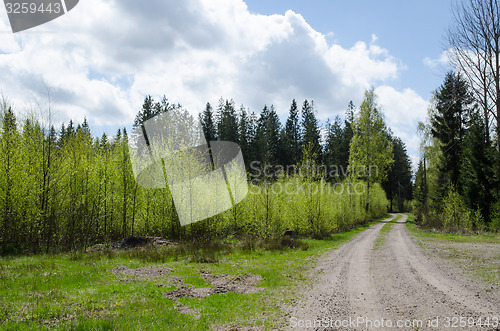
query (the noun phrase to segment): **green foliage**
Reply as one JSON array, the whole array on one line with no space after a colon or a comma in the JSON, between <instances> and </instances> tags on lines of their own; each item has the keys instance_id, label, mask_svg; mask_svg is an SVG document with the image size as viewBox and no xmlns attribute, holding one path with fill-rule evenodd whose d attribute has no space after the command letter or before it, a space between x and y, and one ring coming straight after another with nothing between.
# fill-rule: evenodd
<instances>
[{"instance_id":1,"label":"green foliage","mask_svg":"<svg viewBox=\"0 0 500 331\"><path fill-rule=\"evenodd\" d=\"M464 143L465 152L467 153L467 157L462 158L461 181L463 188L463 196L469 208L477 208L481 209L483 217L486 218L490 215L490 206L495 200L495 189L497 182L494 169L495 165L495 151L486 132L483 121L478 114L472 114L469 128Z\"/></svg>"},{"instance_id":2,"label":"green foliage","mask_svg":"<svg viewBox=\"0 0 500 331\"><path fill-rule=\"evenodd\" d=\"M466 207L463 200L454 187L450 187L448 194L443 201L443 225L446 230L454 232L469 232L472 230L473 222L473 215L471 211Z\"/></svg>"},{"instance_id":3,"label":"green foliage","mask_svg":"<svg viewBox=\"0 0 500 331\"><path fill-rule=\"evenodd\" d=\"M491 211L490 217L491 221L489 225L489 230L493 232L500 232L500 202L497 202L492 206Z\"/></svg>"},{"instance_id":4,"label":"green foliage","mask_svg":"<svg viewBox=\"0 0 500 331\"><path fill-rule=\"evenodd\" d=\"M280 140L282 141L283 157L282 156L283 165L289 165L296 164L300 161L300 157L302 137L300 128L299 117L299 113L296 101L293 98L290 108L288 117L285 125L283 138Z\"/></svg>"},{"instance_id":5,"label":"green foliage","mask_svg":"<svg viewBox=\"0 0 500 331\"><path fill-rule=\"evenodd\" d=\"M381 113L375 100L376 97L373 90L365 91L365 98L354 120L353 125L354 136L351 141L349 163L353 176L360 172L356 170L362 169L364 174L364 179L373 182L379 182L386 177L388 171L393 163L393 145L387 138L387 129Z\"/></svg>"},{"instance_id":6,"label":"green foliage","mask_svg":"<svg viewBox=\"0 0 500 331\"><path fill-rule=\"evenodd\" d=\"M434 100L429 110L429 124L419 123L419 129L422 139L423 160L419 164L414 186L415 192L414 209L418 220L423 226L441 228L447 231L469 232L473 230L483 231L488 228L495 228L496 213L493 209L498 197L498 180L495 170L497 159L495 148L489 135L488 120L473 101L470 88L464 78L459 74L451 72L446 75L444 82L435 94Z\"/></svg>"},{"instance_id":7,"label":"green foliage","mask_svg":"<svg viewBox=\"0 0 500 331\"><path fill-rule=\"evenodd\" d=\"M339 168L340 171L339 178L343 179L347 174L349 163L349 151L351 142L353 135L352 123L354 116L355 107L351 101L346 112L346 117L343 123L338 115L334 120L333 123L327 122L326 128L327 132L325 145L324 148L324 161L326 165L331 166L333 165Z\"/></svg>"},{"instance_id":8,"label":"green foliage","mask_svg":"<svg viewBox=\"0 0 500 331\"><path fill-rule=\"evenodd\" d=\"M357 178L366 180L366 192L367 196L365 209L369 211L370 195L370 184L376 182L380 182L385 178L388 171L394 162L393 155L393 145L388 139L387 129L382 114L379 109L375 99L376 98L373 89L365 92L365 97L359 111L356 116L352 125L354 134L350 145L349 164L352 178Z\"/></svg>"},{"instance_id":9,"label":"green foliage","mask_svg":"<svg viewBox=\"0 0 500 331\"><path fill-rule=\"evenodd\" d=\"M218 139L224 141L239 142L238 131L238 124L234 100L225 100L225 102L222 98L219 100L219 104L217 108L217 135Z\"/></svg>"},{"instance_id":10,"label":"green foliage","mask_svg":"<svg viewBox=\"0 0 500 331\"><path fill-rule=\"evenodd\" d=\"M156 236L197 242L207 249L192 249L192 256L198 260L215 261L219 258L211 253L210 243L234 236L245 236L269 240L279 238L284 231L291 228L301 235L321 238L337 232L345 231L367 220L385 214L388 202L379 184L372 185L372 194L367 197L365 186L357 179L329 180L328 170L321 162L317 124L312 103L304 102L303 127L311 143L305 145L295 166L298 172L277 172L250 184L250 194L239 204L224 213L185 227L180 226L170 189L149 189L136 185L128 148L129 135L126 129L121 129L113 136L103 135L99 138L92 137L88 123L76 124L71 121L57 132L53 127L44 127L38 119L29 117L19 123L11 109L2 107L0 135L0 248L2 254L33 253L85 250L98 243L107 243L129 236ZM234 102L221 102L215 123L219 125L215 136L229 140L235 132L244 150L261 155L255 160L265 160L267 165L278 165L288 134L301 136L297 107L292 105L288 129L282 129L277 114L272 107L265 107L257 124L254 115L241 108L239 118L234 111ZM136 134L142 124L156 115L176 109L179 114L177 119L192 129L194 118L179 105L171 105L166 98L156 103L152 97L147 97L136 119L131 138ZM196 170L197 163L188 160L182 165ZM209 122L211 109L208 104L203 118ZM286 148L297 149L296 141ZM367 202L372 206L369 210L363 209Z\"/></svg>"},{"instance_id":11,"label":"green foliage","mask_svg":"<svg viewBox=\"0 0 500 331\"><path fill-rule=\"evenodd\" d=\"M464 144L465 132L470 116L470 110L472 99L467 84L460 74L450 73L446 74L444 83L435 93L435 111L430 119L432 135L441 142L442 159L439 166L440 172L439 182L442 189L446 190L449 184L455 185L459 193L463 192L462 185L460 178L462 164L464 153ZM442 197L445 192L441 191Z\"/></svg>"},{"instance_id":12,"label":"green foliage","mask_svg":"<svg viewBox=\"0 0 500 331\"><path fill-rule=\"evenodd\" d=\"M208 102L205 109L202 114L199 115L199 117L205 136L207 142L214 141L217 139L217 132L215 124L214 116L213 112L212 107Z\"/></svg>"},{"instance_id":13,"label":"green foliage","mask_svg":"<svg viewBox=\"0 0 500 331\"><path fill-rule=\"evenodd\" d=\"M399 212L407 211L403 202L411 200L412 194L412 175L411 162L406 150L406 146L400 138L389 136L393 146L394 163L388 172L387 177L382 184L385 191L390 202L389 212L394 212L393 203L394 199Z\"/></svg>"},{"instance_id":14,"label":"green foliage","mask_svg":"<svg viewBox=\"0 0 500 331\"><path fill-rule=\"evenodd\" d=\"M251 113L242 106L240 109L239 120L238 135L239 133L239 142L242 152L245 157L245 164L247 169L249 168L250 160L252 160L254 155L252 147L252 141L255 134L255 129L256 122L254 113Z\"/></svg>"},{"instance_id":15,"label":"green foliage","mask_svg":"<svg viewBox=\"0 0 500 331\"><path fill-rule=\"evenodd\" d=\"M311 150L315 157L316 162L320 161L322 157L321 152L322 152L320 142L320 130L318 125L318 121L315 114L314 102L312 101L305 100L302 107L302 137L303 147Z\"/></svg>"}]
</instances>

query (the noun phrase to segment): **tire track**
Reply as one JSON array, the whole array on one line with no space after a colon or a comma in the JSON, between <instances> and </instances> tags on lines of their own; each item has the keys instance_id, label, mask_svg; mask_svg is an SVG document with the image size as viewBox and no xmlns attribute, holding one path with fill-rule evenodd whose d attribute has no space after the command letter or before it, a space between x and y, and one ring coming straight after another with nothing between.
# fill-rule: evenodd
<instances>
[{"instance_id":1,"label":"tire track","mask_svg":"<svg viewBox=\"0 0 500 331\"><path fill-rule=\"evenodd\" d=\"M377 280L376 284L380 292L384 293L384 300L386 304L392 303L392 307L401 318L418 318L424 320L438 316L442 318L451 317L471 317L475 318L482 317L498 317L500 313L499 308L480 295L480 291L470 289L458 279L452 279L439 268L438 262L425 255L411 237L405 225L408 216L403 215L393 227L387 238L387 244L384 248L384 254L380 254L373 263L377 266ZM392 285L387 284L386 278L389 274L383 271L388 269L387 261L383 261L384 257L391 256Z\"/></svg>"},{"instance_id":2,"label":"tire track","mask_svg":"<svg viewBox=\"0 0 500 331\"><path fill-rule=\"evenodd\" d=\"M309 321L309 329L323 329L324 323L318 327L310 326L313 321L350 320L360 318L373 321L390 320L393 326L376 328L357 324L355 328L350 325L333 328L343 330L371 330L375 329L392 330L450 330L445 325L445 318L480 318L493 317L500 318L500 308L496 299L491 301L481 289L477 288L468 280L450 270L445 270L439 259L427 256L415 242L406 228L407 215L403 215L386 235L384 245L374 248L375 242L385 224L393 220L396 215L369 228L338 249L325 255L311 276L313 280L313 285L303 290L299 305L293 308L290 315L294 320L297 327L297 321ZM396 323L400 321L418 323L402 327ZM496 330L492 328L473 326L466 329ZM426 324L431 320L440 319L438 326ZM294 329L290 322L286 329Z\"/></svg>"},{"instance_id":3,"label":"tire track","mask_svg":"<svg viewBox=\"0 0 500 331\"><path fill-rule=\"evenodd\" d=\"M381 310L378 303L370 269L370 261L372 257L372 251L375 241L384 225L393 219L397 215L393 215L389 218L374 225L343 245L338 249L329 253L321 259L312 276L314 286L303 291L302 303L297 307L293 308L291 316L298 320L309 321L317 321L325 318L346 319L358 316L367 316L380 317Z\"/></svg>"}]
</instances>

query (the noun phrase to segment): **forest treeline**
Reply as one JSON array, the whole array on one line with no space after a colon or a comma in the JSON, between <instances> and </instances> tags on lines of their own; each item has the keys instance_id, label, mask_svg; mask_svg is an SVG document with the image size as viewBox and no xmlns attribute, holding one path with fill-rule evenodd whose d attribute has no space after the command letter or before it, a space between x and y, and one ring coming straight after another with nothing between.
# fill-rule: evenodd
<instances>
[{"instance_id":1,"label":"forest treeline","mask_svg":"<svg viewBox=\"0 0 500 331\"><path fill-rule=\"evenodd\" d=\"M423 139L421 148L423 156L419 163L416 173L414 195L417 218L423 226L457 232L464 232L488 230L496 231L500 230L499 176L499 155L496 134L489 134L481 109L475 101L468 83L460 73L448 72L442 85L438 88L429 111L428 121L419 125L419 131Z\"/></svg>"},{"instance_id":2,"label":"forest treeline","mask_svg":"<svg viewBox=\"0 0 500 331\"><path fill-rule=\"evenodd\" d=\"M242 202L224 213L188 226L180 226L169 189L147 189L137 185L133 174L128 147L129 133L122 128L113 136L93 137L87 120L77 126L71 121L56 131L55 126L44 127L39 119L29 116L20 121L6 101L2 105L0 124L0 243L3 254L18 252L48 252L79 249L128 236L149 235L169 238L202 240L232 236L252 236L264 238L278 236L288 229L293 229L300 235L319 237L349 229L356 224L384 215L390 207L401 210L411 197L411 169L404 143L386 127L372 91L367 91L363 104L357 110L350 102L345 120L338 118L321 128L317 120L313 102L305 100L300 107L293 99L286 122L282 125L273 106L265 106L258 116L241 106L237 111L234 101L222 99L214 110L209 103L200 115L200 122L208 140L234 141L240 144L247 164L250 192ZM159 101L147 96L133 126L138 127L146 120L162 112L179 111L189 118L189 113L178 104L172 104L165 98ZM263 178L251 167L251 162L260 166L293 165L308 171L277 174ZM364 170L375 164L377 171L325 172L321 165L337 165L339 169L349 169L349 165Z\"/></svg>"},{"instance_id":3,"label":"forest treeline","mask_svg":"<svg viewBox=\"0 0 500 331\"><path fill-rule=\"evenodd\" d=\"M465 0L453 8L454 20L448 32L448 55L454 70L446 74L443 84L435 91L427 122L419 124L419 132L422 138L421 150L422 154L415 180L415 210L418 219L424 226L456 232L465 232L487 230L500 231L500 24L500 0Z\"/></svg>"}]
</instances>

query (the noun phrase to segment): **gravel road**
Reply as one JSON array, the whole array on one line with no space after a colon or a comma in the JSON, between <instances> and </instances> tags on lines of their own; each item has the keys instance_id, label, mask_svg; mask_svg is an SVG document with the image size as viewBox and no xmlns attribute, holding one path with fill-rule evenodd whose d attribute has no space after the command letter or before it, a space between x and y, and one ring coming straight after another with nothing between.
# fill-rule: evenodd
<instances>
[{"instance_id":1,"label":"gravel road","mask_svg":"<svg viewBox=\"0 0 500 331\"><path fill-rule=\"evenodd\" d=\"M369 228L338 249L322 257L318 265L311 274L312 280L311 285L303 290L299 299L290 310L288 329L306 328L311 329L366 330L444 330L462 329L500 330L500 291L489 291L483 286L463 275L459 268L443 262L440 258L427 253L419 246L406 229L405 223L408 216L402 215L396 222L388 223L398 216L393 214L390 218ZM387 233L379 233L385 227L393 226ZM485 325L480 327L478 321Z\"/></svg>"}]
</instances>

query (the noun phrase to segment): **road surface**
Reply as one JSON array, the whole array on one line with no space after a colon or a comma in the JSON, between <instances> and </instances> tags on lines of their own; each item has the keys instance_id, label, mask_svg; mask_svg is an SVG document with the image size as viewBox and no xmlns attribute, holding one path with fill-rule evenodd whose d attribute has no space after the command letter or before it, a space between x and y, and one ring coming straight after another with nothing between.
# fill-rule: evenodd
<instances>
[{"instance_id":1,"label":"road surface","mask_svg":"<svg viewBox=\"0 0 500 331\"><path fill-rule=\"evenodd\" d=\"M388 225L397 215L390 218L369 228L338 249L322 257L319 264L311 274L313 280L310 287L303 290L298 301L291 310L288 329L306 328L310 329L367 330L458 330L463 329L500 330L500 299L498 292L490 293L464 277L460 273L438 259L425 253L408 232L405 224L407 216L403 215L394 223ZM391 230L385 234L379 233L384 226L392 226ZM477 323L483 324L480 328Z\"/></svg>"}]
</instances>

